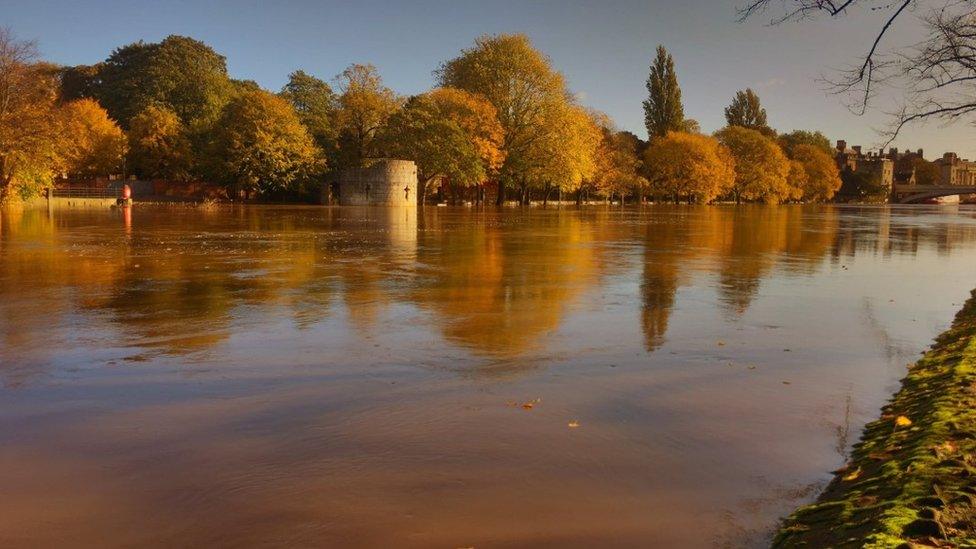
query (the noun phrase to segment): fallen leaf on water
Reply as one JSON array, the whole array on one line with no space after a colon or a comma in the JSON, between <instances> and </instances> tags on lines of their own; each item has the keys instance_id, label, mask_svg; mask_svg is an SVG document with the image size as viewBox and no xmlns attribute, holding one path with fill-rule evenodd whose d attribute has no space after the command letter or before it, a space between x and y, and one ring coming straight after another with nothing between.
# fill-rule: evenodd
<instances>
[{"instance_id":1,"label":"fallen leaf on water","mask_svg":"<svg viewBox=\"0 0 976 549\"><path fill-rule=\"evenodd\" d=\"M574 420L568 423L568 427L571 428L575 428L579 427L579 425L578 421Z\"/></svg>"},{"instance_id":2,"label":"fallen leaf on water","mask_svg":"<svg viewBox=\"0 0 976 549\"><path fill-rule=\"evenodd\" d=\"M786 385L790 385L792 383L788 381L782 381L782 384Z\"/></svg>"},{"instance_id":3,"label":"fallen leaf on water","mask_svg":"<svg viewBox=\"0 0 976 549\"><path fill-rule=\"evenodd\" d=\"M847 481L851 481L855 480L860 477L861 473L861 470L862 469L858 468L848 474L843 477L842 476L842 480Z\"/></svg>"},{"instance_id":4,"label":"fallen leaf on water","mask_svg":"<svg viewBox=\"0 0 976 549\"><path fill-rule=\"evenodd\" d=\"M749 364L748 369L753 370L757 368L755 365L750 365Z\"/></svg>"},{"instance_id":5,"label":"fallen leaf on water","mask_svg":"<svg viewBox=\"0 0 976 549\"><path fill-rule=\"evenodd\" d=\"M719 346L724 346L725 344L725 342L723 341L718 341L717 344Z\"/></svg>"},{"instance_id":6,"label":"fallen leaf on water","mask_svg":"<svg viewBox=\"0 0 976 549\"><path fill-rule=\"evenodd\" d=\"M912 425L912 421L905 416L898 416L895 421L896 426L903 427Z\"/></svg>"},{"instance_id":7,"label":"fallen leaf on water","mask_svg":"<svg viewBox=\"0 0 976 549\"><path fill-rule=\"evenodd\" d=\"M522 404L522 408L525 409L531 409L534 407L534 403L532 402L527 402Z\"/></svg>"}]
</instances>

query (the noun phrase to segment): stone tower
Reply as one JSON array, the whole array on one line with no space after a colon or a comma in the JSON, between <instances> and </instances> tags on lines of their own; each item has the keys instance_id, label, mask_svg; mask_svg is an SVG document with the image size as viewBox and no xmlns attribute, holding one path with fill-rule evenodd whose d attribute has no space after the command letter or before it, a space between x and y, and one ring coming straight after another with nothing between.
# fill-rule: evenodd
<instances>
[{"instance_id":1,"label":"stone tower","mask_svg":"<svg viewBox=\"0 0 976 549\"><path fill-rule=\"evenodd\" d=\"M368 167L344 169L339 176L339 205L368 205L410 207L416 207L418 182L416 165L412 160L382 159L376 161Z\"/></svg>"}]
</instances>

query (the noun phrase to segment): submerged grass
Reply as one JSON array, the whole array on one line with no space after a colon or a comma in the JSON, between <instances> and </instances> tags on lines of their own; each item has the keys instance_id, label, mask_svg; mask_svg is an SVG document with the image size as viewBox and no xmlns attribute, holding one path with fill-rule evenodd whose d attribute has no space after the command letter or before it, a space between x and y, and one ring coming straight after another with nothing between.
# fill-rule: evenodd
<instances>
[{"instance_id":1,"label":"submerged grass","mask_svg":"<svg viewBox=\"0 0 976 549\"><path fill-rule=\"evenodd\" d=\"M866 426L860 442L855 446L850 464L838 472L816 503L801 508L784 521L773 543L776 548L798 547L879 548L902 547L976 547L976 378L976 293L975 289L972 296L957 315L951 328L939 336L930 351L911 367L899 391L883 409L880 418Z\"/></svg>"}]
</instances>

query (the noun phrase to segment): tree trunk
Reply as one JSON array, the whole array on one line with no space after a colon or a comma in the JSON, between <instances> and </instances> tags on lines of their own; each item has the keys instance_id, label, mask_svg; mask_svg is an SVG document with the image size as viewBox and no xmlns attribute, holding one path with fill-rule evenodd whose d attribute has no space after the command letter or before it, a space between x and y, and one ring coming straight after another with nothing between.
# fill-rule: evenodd
<instances>
[{"instance_id":1,"label":"tree trunk","mask_svg":"<svg viewBox=\"0 0 976 549\"><path fill-rule=\"evenodd\" d=\"M503 178L499 178L498 183L497 195L496 202L496 206L502 206L505 201L505 186Z\"/></svg>"},{"instance_id":2,"label":"tree trunk","mask_svg":"<svg viewBox=\"0 0 976 549\"><path fill-rule=\"evenodd\" d=\"M548 199L551 192L551 185L548 181L545 186L544 193L543 203L543 207L547 207L548 203Z\"/></svg>"}]
</instances>

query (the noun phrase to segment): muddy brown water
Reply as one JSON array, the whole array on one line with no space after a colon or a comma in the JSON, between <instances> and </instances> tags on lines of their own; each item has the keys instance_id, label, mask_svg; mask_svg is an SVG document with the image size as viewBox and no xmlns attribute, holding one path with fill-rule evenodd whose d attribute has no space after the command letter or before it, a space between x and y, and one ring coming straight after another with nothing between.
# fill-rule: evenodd
<instances>
[{"instance_id":1,"label":"muddy brown water","mask_svg":"<svg viewBox=\"0 0 976 549\"><path fill-rule=\"evenodd\" d=\"M128 217L116 211L3 211L0 215L0 547L748 547L765 545L779 517L814 497L911 363L946 326L976 283L976 210L968 207L663 207L483 211L435 208L417 214L401 210L307 207L168 208L136 206Z\"/></svg>"}]
</instances>

